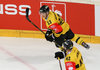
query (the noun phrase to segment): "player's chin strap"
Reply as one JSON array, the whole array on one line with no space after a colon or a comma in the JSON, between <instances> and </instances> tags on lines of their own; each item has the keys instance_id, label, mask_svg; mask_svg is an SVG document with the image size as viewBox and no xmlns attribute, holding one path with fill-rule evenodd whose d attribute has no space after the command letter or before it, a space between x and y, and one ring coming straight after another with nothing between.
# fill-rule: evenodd
<instances>
[{"instance_id":1,"label":"player's chin strap","mask_svg":"<svg viewBox=\"0 0 100 70\"><path fill-rule=\"evenodd\" d=\"M58 57L60 68L60 70L62 70L62 67L61 62L59 57Z\"/></svg>"}]
</instances>

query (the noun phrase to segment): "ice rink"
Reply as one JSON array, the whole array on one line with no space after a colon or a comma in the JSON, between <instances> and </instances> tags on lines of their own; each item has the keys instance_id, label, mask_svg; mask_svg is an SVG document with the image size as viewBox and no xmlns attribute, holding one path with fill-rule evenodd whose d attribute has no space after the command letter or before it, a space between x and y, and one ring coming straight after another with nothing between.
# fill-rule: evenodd
<instances>
[{"instance_id":1,"label":"ice rink","mask_svg":"<svg viewBox=\"0 0 100 70\"><path fill-rule=\"evenodd\" d=\"M47 42L45 39L28 38L23 38L7 37L0 37L0 70L60 70L58 59L57 61L54 57L54 53L57 51L58 51L60 50L55 47L54 43ZM79 49L83 56L84 62L87 70L100 70L100 44L90 44L90 43L88 44L92 47L88 50L86 49L81 46L80 46L75 43L74 42L74 46L75 46ZM64 64L64 60L62 59L61 61L63 70L65 70Z\"/></svg>"}]
</instances>

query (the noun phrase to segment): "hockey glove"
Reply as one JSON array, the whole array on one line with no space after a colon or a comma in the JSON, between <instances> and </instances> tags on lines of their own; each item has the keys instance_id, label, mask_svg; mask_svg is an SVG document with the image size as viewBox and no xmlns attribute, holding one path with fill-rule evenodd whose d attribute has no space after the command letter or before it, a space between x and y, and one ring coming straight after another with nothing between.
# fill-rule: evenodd
<instances>
[{"instance_id":1,"label":"hockey glove","mask_svg":"<svg viewBox=\"0 0 100 70\"><path fill-rule=\"evenodd\" d=\"M54 37L52 33L52 30L48 29L45 35L46 40L52 42L54 39Z\"/></svg>"},{"instance_id":2,"label":"hockey glove","mask_svg":"<svg viewBox=\"0 0 100 70\"><path fill-rule=\"evenodd\" d=\"M63 52L59 52L59 51L55 53L55 58L59 59L57 58L59 57L61 59L65 57L65 53Z\"/></svg>"},{"instance_id":3,"label":"hockey glove","mask_svg":"<svg viewBox=\"0 0 100 70\"><path fill-rule=\"evenodd\" d=\"M89 45L84 42L82 42L82 46L86 48L87 49L91 48L90 47Z\"/></svg>"}]
</instances>

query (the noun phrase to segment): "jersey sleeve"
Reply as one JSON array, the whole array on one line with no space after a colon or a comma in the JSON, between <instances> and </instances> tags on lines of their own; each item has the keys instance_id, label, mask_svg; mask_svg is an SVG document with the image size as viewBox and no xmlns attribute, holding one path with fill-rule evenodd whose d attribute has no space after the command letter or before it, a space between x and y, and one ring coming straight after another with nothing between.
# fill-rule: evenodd
<instances>
[{"instance_id":1,"label":"jersey sleeve","mask_svg":"<svg viewBox=\"0 0 100 70\"><path fill-rule=\"evenodd\" d=\"M65 62L65 64L66 70L76 70L75 63L70 61L71 62Z\"/></svg>"}]
</instances>

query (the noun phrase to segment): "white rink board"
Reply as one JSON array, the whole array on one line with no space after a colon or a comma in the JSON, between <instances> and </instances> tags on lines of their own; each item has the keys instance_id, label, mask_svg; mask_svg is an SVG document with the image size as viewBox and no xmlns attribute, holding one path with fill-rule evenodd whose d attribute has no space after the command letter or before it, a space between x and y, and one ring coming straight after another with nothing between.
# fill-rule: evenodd
<instances>
[{"instance_id":1,"label":"white rink board","mask_svg":"<svg viewBox=\"0 0 100 70\"><path fill-rule=\"evenodd\" d=\"M95 6L95 36L100 36L100 6L96 5Z\"/></svg>"}]
</instances>

